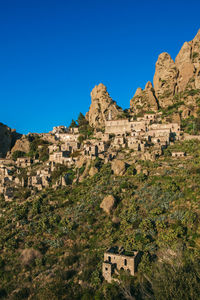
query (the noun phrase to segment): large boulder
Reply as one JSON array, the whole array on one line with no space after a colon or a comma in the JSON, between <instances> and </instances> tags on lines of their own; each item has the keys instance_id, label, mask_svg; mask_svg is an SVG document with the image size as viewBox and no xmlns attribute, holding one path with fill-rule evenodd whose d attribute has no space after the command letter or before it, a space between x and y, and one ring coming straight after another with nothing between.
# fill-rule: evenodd
<instances>
[{"instance_id":1,"label":"large boulder","mask_svg":"<svg viewBox=\"0 0 200 300\"><path fill-rule=\"evenodd\" d=\"M107 195L109 196L106 196L103 200L100 205L100 209L101 207L104 211L105 212L110 215L111 212L115 206L116 202L115 198L111 195Z\"/></svg>"},{"instance_id":2,"label":"large boulder","mask_svg":"<svg viewBox=\"0 0 200 300\"><path fill-rule=\"evenodd\" d=\"M35 260L36 259L41 258L42 256L40 252L39 251L32 248L28 248L23 250L22 249L21 256L21 261L22 265L26 265L24 266L31 265Z\"/></svg>"},{"instance_id":3,"label":"large boulder","mask_svg":"<svg viewBox=\"0 0 200 300\"><path fill-rule=\"evenodd\" d=\"M126 170L126 164L121 160L116 159L112 161L112 163L111 168L114 174L118 176L121 176L125 174Z\"/></svg>"},{"instance_id":4,"label":"large boulder","mask_svg":"<svg viewBox=\"0 0 200 300\"><path fill-rule=\"evenodd\" d=\"M95 86L91 93L91 105L89 111L86 115L86 118L89 122L90 126L97 128L103 127L105 125L105 121L109 119L116 119L119 115L123 113L123 110L119 107L117 105L115 101L113 101L108 92L106 86L101 83L99 85Z\"/></svg>"}]
</instances>

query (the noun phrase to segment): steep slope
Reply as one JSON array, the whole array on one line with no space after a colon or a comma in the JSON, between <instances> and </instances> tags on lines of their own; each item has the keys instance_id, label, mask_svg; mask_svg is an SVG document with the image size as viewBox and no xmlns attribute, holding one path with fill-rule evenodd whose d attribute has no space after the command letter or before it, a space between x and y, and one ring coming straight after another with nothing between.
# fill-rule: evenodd
<instances>
[{"instance_id":1,"label":"steep slope","mask_svg":"<svg viewBox=\"0 0 200 300\"><path fill-rule=\"evenodd\" d=\"M0 294L2 299L85 299L89 300L98 299L114 299L120 300L131 299L124 296L121 288L116 285L108 285L102 277L102 265L104 251L112 245L123 245L127 250L136 249L143 251L143 256L136 276L132 281L132 292L136 299L149 299L144 292L146 278L151 278L148 287L156 297L152 299L197 299L200 292L199 279L185 284L185 280L194 274L200 274L195 268L194 264L200 253L200 226L199 222L200 208L199 202L200 188L199 184L200 176L200 141L184 141L176 144L167 149L163 157L154 162L146 161L131 165L123 176L117 176L112 173L110 164L101 165L98 173L93 176L86 178L83 182L67 186L61 189L45 189L36 195L29 195L26 189L20 189L14 201L6 202L0 199ZM117 203L109 215L100 208L103 199L109 195L113 195ZM182 159L170 157L171 151L187 151L188 155ZM159 288L155 281L154 276L157 269L157 279L165 288ZM167 259L166 265L158 272L159 264ZM136 174L132 170L141 168ZM167 270L167 275L163 275L163 270ZM168 297L168 293L172 293L172 297ZM169 283L169 273L171 282ZM177 282L177 286L172 283Z\"/></svg>"}]
</instances>

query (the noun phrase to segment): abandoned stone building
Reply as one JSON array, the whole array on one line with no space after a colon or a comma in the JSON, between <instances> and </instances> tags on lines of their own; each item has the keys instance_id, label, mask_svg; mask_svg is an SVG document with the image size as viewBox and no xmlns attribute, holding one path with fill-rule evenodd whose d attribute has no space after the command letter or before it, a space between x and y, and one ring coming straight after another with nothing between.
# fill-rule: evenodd
<instances>
[{"instance_id":1,"label":"abandoned stone building","mask_svg":"<svg viewBox=\"0 0 200 300\"><path fill-rule=\"evenodd\" d=\"M31 166L32 162L33 164L33 159L32 159L28 157L20 157L22 158L17 158L16 164L18 167L25 168Z\"/></svg>"},{"instance_id":2,"label":"abandoned stone building","mask_svg":"<svg viewBox=\"0 0 200 300\"><path fill-rule=\"evenodd\" d=\"M123 119L119 120L105 121L105 133L110 134L124 134L129 133L133 131L146 131L147 127L147 125L146 121L129 121L129 119Z\"/></svg>"},{"instance_id":3,"label":"abandoned stone building","mask_svg":"<svg viewBox=\"0 0 200 300\"><path fill-rule=\"evenodd\" d=\"M96 145L86 145L88 144L84 145L84 155L90 157L94 156L95 157L99 156L98 155L98 146Z\"/></svg>"},{"instance_id":4,"label":"abandoned stone building","mask_svg":"<svg viewBox=\"0 0 200 300\"><path fill-rule=\"evenodd\" d=\"M104 261L102 267L102 272L104 279L110 283L113 281L111 280L116 280L113 276L114 274L118 274L118 271L123 270L127 271L131 274L130 275L134 276L136 271L137 271L137 267L140 261L140 253L137 251L126 252L123 248L121 249L120 250L117 246L111 248L104 253Z\"/></svg>"},{"instance_id":5,"label":"abandoned stone building","mask_svg":"<svg viewBox=\"0 0 200 300\"><path fill-rule=\"evenodd\" d=\"M67 158L69 158L70 152L68 151L57 151L59 152L55 152L49 155L49 161L61 164L65 164L68 160Z\"/></svg>"},{"instance_id":6,"label":"abandoned stone building","mask_svg":"<svg viewBox=\"0 0 200 300\"><path fill-rule=\"evenodd\" d=\"M68 151L72 153L80 149L80 143L79 143L75 141L68 141L63 144L61 144L61 151Z\"/></svg>"},{"instance_id":7,"label":"abandoned stone building","mask_svg":"<svg viewBox=\"0 0 200 300\"><path fill-rule=\"evenodd\" d=\"M126 141L124 135L119 135L115 136L112 144L115 148L125 147L126 145Z\"/></svg>"}]
</instances>

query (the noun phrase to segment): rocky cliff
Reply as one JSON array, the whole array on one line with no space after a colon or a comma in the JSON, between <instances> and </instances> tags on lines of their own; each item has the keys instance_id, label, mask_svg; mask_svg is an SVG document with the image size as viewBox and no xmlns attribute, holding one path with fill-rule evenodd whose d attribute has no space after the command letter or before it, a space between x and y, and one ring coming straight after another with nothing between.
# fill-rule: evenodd
<instances>
[{"instance_id":1,"label":"rocky cliff","mask_svg":"<svg viewBox=\"0 0 200 300\"><path fill-rule=\"evenodd\" d=\"M165 52L160 54L156 63L155 74L153 80L153 87L149 81L144 90L138 88L133 98L130 102L130 107L133 112L137 113L141 111L155 111L159 108L166 109L170 106L180 104L180 112L182 112L182 117L186 117L191 114L195 116L198 109L198 101L200 94L200 29L193 40L189 42L185 42L182 47L174 62L169 54Z\"/></svg>"},{"instance_id":2,"label":"rocky cliff","mask_svg":"<svg viewBox=\"0 0 200 300\"><path fill-rule=\"evenodd\" d=\"M16 132L15 129L12 129L2 123L0 123L0 158L4 158L7 154L7 152L11 150L11 149L14 145L17 139L18 139L22 136Z\"/></svg>"},{"instance_id":3,"label":"rocky cliff","mask_svg":"<svg viewBox=\"0 0 200 300\"><path fill-rule=\"evenodd\" d=\"M95 86L91 93L91 105L89 110L87 114L86 113L86 118L89 122L90 126L97 128L100 127L104 126L106 120L110 119L109 118L113 119L113 120L118 118L123 112L123 110L118 106L117 105L115 101L113 101L108 92L106 86L101 83L99 85Z\"/></svg>"}]
</instances>

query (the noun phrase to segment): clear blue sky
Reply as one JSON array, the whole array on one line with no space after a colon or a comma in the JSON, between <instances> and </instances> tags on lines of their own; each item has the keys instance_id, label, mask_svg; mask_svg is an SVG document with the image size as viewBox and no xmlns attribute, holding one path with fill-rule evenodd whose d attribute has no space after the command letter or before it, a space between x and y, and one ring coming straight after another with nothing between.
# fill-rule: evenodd
<instances>
[{"instance_id":1,"label":"clear blue sky","mask_svg":"<svg viewBox=\"0 0 200 300\"><path fill-rule=\"evenodd\" d=\"M170 53L174 60L184 41L192 40L200 27L200 0L183 1L175 0L165 1L104 0L0 0L0 121L22 133L35 132L47 132L57 125L69 125L72 118L76 119L80 111L85 114L89 110L90 100L90 92L95 85L101 82L106 85L111 96L122 108L128 108L130 100L138 86L143 88L148 80L152 81L155 68L155 63L159 54L164 51Z\"/></svg>"}]
</instances>

